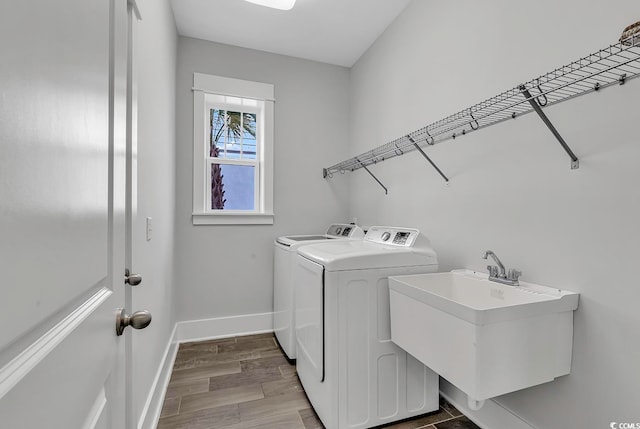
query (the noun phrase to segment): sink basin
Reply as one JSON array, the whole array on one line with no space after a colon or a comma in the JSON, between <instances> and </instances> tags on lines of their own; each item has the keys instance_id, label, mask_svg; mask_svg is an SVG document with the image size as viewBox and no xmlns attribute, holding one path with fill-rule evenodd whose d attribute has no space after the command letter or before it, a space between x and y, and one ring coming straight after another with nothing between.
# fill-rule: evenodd
<instances>
[{"instance_id":1,"label":"sink basin","mask_svg":"<svg viewBox=\"0 0 640 429\"><path fill-rule=\"evenodd\" d=\"M577 309L579 294L523 282L518 286L508 286L488 280L488 275L468 270L455 270L451 272L393 277L393 289L397 291L476 325L482 325L550 313L573 310Z\"/></svg>"},{"instance_id":2,"label":"sink basin","mask_svg":"<svg viewBox=\"0 0 640 429\"><path fill-rule=\"evenodd\" d=\"M573 311L577 309L579 295L573 292L522 282L520 286L511 286L489 281L487 275L469 270L455 270L451 272L390 277L391 338L396 343L475 400L479 401L546 382L570 372L573 328Z\"/></svg>"}]
</instances>

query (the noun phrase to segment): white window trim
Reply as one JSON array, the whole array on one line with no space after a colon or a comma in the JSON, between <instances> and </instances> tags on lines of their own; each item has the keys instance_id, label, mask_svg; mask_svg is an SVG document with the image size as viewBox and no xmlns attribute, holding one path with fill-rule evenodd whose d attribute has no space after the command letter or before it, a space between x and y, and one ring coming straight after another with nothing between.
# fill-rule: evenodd
<instances>
[{"instance_id":1,"label":"white window trim","mask_svg":"<svg viewBox=\"0 0 640 429\"><path fill-rule=\"evenodd\" d=\"M194 225L273 224L273 180L274 140L274 85L198 73L194 73L193 140L193 201L192 220ZM207 122L206 93L252 99L264 101L263 148L260 152L260 167L257 172L260 186L261 201L255 212L234 211L226 210L218 212L211 212L206 210L207 174L206 162L208 158Z\"/></svg>"}]
</instances>

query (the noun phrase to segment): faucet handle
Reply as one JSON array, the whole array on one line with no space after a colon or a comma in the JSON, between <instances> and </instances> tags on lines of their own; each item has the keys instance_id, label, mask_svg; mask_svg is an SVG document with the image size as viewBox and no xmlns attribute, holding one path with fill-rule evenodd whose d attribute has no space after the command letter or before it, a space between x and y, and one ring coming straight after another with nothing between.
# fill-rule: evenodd
<instances>
[{"instance_id":1,"label":"faucet handle","mask_svg":"<svg viewBox=\"0 0 640 429\"><path fill-rule=\"evenodd\" d=\"M498 273L498 268L497 266L489 265L487 267L488 273L490 277L497 277Z\"/></svg>"},{"instance_id":2,"label":"faucet handle","mask_svg":"<svg viewBox=\"0 0 640 429\"><path fill-rule=\"evenodd\" d=\"M522 274L522 272L518 270L514 269L510 269L508 273L507 278L510 280L515 280L517 281Z\"/></svg>"}]
</instances>

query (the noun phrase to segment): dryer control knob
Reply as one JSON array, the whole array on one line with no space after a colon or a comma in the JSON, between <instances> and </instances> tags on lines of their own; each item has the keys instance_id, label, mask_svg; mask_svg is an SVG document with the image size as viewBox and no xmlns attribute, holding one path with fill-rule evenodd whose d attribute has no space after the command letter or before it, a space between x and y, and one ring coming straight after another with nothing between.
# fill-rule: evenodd
<instances>
[{"instance_id":1,"label":"dryer control knob","mask_svg":"<svg viewBox=\"0 0 640 429\"><path fill-rule=\"evenodd\" d=\"M388 241L391 236L391 235L388 231L383 233L381 238L383 242L384 242Z\"/></svg>"}]
</instances>

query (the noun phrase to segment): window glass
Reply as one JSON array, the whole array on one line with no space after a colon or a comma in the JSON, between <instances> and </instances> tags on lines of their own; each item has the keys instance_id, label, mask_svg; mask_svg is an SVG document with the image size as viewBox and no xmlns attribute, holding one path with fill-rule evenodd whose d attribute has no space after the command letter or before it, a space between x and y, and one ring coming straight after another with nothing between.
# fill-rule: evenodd
<instances>
[{"instance_id":1,"label":"window glass","mask_svg":"<svg viewBox=\"0 0 640 429\"><path fill-rule=\"evenodd\" d=\"M211 210L240 210L251 211L255 209L255 167L246 165L223 164L211 163Z\"/></svg>"},{"instance_id":2,"label":"window glass","mask_svg":"<svg viewBox=\"0 0 640 429\"><path fill-rule=\"evenodd\" d=\"M256 159L256 113L243 113L243 127L242 158L247 159Z\"/></svg>"},{"instance_id":3,"label":"window glass","mask_svg":"<svg viewBox=\"0 0 640 429\"><path fill-rule=\"evenodd\" d=\"M210 125L211 123L210 132L211 132L210 139L210 157L224 157L226 130L226 110L212 109L210 111Z\"/></svg>"},{"instance_id":4,"label":"window glass","mask_svg":"<svg viewBox=\"0 0 640 429\"><path fill-rule=\"evenodd\" d=\"M215 158L236 159L256 159L256 114L214 108L210 110L210 156Z\"/></svg>"}]
</instances>

